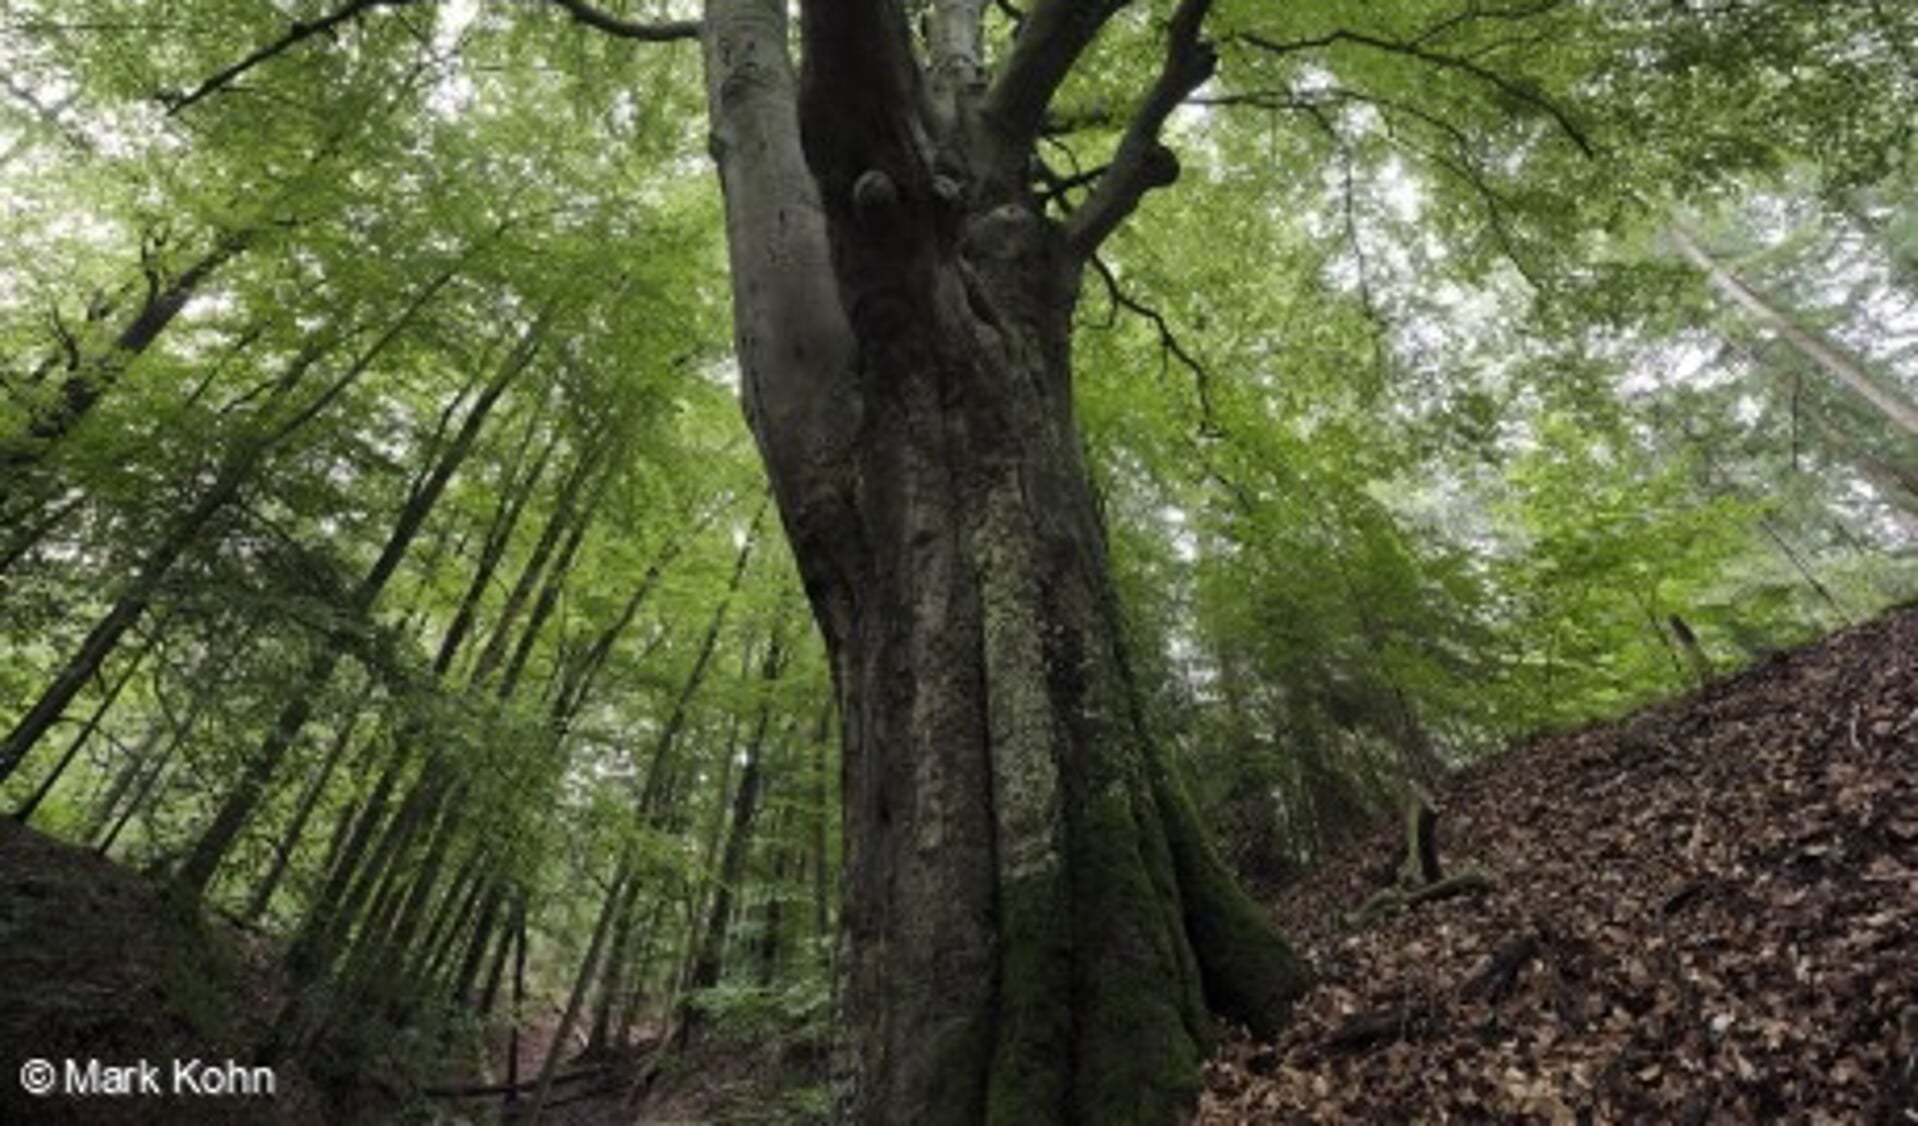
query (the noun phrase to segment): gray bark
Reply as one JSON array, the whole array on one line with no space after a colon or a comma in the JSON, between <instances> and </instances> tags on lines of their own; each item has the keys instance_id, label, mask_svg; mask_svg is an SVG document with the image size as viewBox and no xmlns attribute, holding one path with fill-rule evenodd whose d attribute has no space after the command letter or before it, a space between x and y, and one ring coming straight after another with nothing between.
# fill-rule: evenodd
<instances>
[{"instance_id":1,"label":"gray bark","mask_svg":"<svg viewBox=\"0 0 1918 1126\"><path fill-rule=\"evenodd\" d=\"M850 1034L844 1112L868 1123L1169 1123L1187 1112L1196 1093L1207 1006L1269 1031L1303 985L1303 969L1219 864L1143 717L1071 409L1070 320L1087 255L1176 165L1156 139L1166 114L1210 69L1210 51L1197 36L1204 0L1176 5L1162 74L1137 107L1116 160L1078 223L1047 218L1024 180L1030 144L1050 96L1117 5L1041 0L1030 15L993 84L922 76L898 6L879 0L803 3L804 81L787 59L784 5L773 0L708 0L704 36L713 145L725 201L744 401L831 661L843 730L845 998ZM954 74L962 73L969 38L944 30L937 39Z\"/></svg>"}]
</instances>

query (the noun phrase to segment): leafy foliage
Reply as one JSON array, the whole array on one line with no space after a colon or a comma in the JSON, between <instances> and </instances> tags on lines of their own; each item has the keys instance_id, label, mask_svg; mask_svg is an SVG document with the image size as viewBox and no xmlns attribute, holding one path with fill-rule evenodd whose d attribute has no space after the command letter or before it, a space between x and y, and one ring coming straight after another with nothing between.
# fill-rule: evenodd
<instances>
[{"instance_id":1,"label":"leafy foliage","mask_svg":"<svg viewBox=\"0 0 1918 1126\"><path fill-rule=\"evenodd\" d=\"M446 1027L499 1033L510 1006L588 998L574 1028L602 1050L700 1010L722 1028L823 1038L838 870L833 691L790 559L760 511L760 473L736 404L715 194L702 167L697 56L605 37L540 4L382 3L232 71L320 4L16 1L0 33L0 722L23 730L51 699L43 730L9 746L1 795L35 825L161 875L185 870L235 812L204 897L284 949L299 993L279 1034L298 1039L350 1008L366 1055L408 1026L431 1058ZM1897 396L1917 395L1918 196L1910 165L1917 8L1890 4L1449 3L1221 3L1206 24L1222 63L1167 127L1183 173L1113 238L1082 282L1075 332L1077 405L1151 720L1173 739L1221 843L1247 873L1285 879L1369 822L1401 792L1535 731L1616 715L1918 591L1918 459L1909 433L1709 287L1669 238L1681 222L1782 310ZM1162 53L1162 20L1144 6L1125 10L1066 84L1038 180L1055 217L1085 205ZM750 746L766 790L740 869L722 862ZM686 1002L685 986L721 884L723 977ZM995 10L989 40L1003 49L1016 30Z\"/></svg>"}]
</instances>

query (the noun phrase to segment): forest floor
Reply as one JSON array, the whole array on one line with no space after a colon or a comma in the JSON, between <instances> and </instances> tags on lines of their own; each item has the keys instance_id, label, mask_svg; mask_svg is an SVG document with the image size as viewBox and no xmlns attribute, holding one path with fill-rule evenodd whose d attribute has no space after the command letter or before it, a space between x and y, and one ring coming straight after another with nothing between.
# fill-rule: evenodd
<instances>
[{"instance_id":1,"label":"forest floor","mask_svg":"<svg viewBox=\"0 0 1918 1126\"><path fill-rule=\"evenodd\" d=\"M266 947L219 923L204 922L169 904L152 880L63 842L0 818L0 1124L192 1124L236 1123L316 1126L325 1121L313 1090L296 1068L275 1066L271 1098L211 1094L231 1061L251 1068L253 1047L263 1040L277 982ZM126 1072L130 1092L164 1092L116 1095L104 1071L93 1094L34 1096L24 1091L22 1077L35 1060L63 1068L69 1059L84 1070L92 1060L107 1068L152 1066L143 1081L138 1070ZM175 1061L190 1070L174 1076Z\"/></svg>"},{"instance_id":2,"label":"forest floor","mask_svg":"<svg viewBox=\"0 0 1918 1126\"><path fill-rule=\"evenodd\" d=\"M1447 870L1485 870L1491 889L1361 921L1358 908L1392 879L1404 845L1401 826L1383 826L1279 894L1273 908L1283 928L1313 960L1319 979L1275 1042L1230 1036L1207 1066L1200 1123L1484 1121L1708 1122L1771 1119L1918 1124L1918 607L1765 661L1622 721L1540 739L1457 774L1434 797ZM0 1123L317 1123L323 1119L297 1072L284 1071L276 1100L28 1099L14 1076L25 1059L245 1058L274 1002L268 950L226 926L185 919L142 876L3 820L0 824ZM821 1061L776 1043L714 1042L665 1063L647 1092L604 1091L556 1109L549 1122L765 1122L819 1117Z\"/></svg>"},{"instance_id":3,"label":"forest floor","mask_svg":"<svg viewBox=\"0 0 1918 1126\"><path fill-rule=\"evenodd\" d=\"M1391 879L1404 848L1404 828L1386 826L1280 894L1274 909L1284 930L1310 954L1319 980L1274 1042L1231 1037L1207 1067L1200 1123L1481 1121L1668 1122L1764 1121L1918 1123L1918 608L1910 608L1760 663L1624 720L1541 739L1458 774L1437 795L1441 849L1449 871L1477 865L1496 881L1485 893L1424 903L1372 923L1357 920L1359 906Z\"/></svg>"}]
</instances>

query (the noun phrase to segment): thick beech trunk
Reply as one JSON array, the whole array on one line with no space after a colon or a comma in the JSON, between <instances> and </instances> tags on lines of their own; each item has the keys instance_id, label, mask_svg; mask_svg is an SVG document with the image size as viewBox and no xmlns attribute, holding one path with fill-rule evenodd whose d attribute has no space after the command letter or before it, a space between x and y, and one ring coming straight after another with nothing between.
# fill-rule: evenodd
<instances>
[{"instance_id":1,"label":"thick beech trunk","mask_svg":"<svg viewBox=\"0 0 1918 1126\"><path fill-rule=\"evenodd\" d=\"M785 53L783 6L766 0L711 0L704 33L715 150L726 198L737 335L747 406L832 664L843 726L845 993L852 1040L844 1110L864 1123L1172 1123L1191 1106L1208 1037L1206 1007L1269 1031L1304 984L1303 968L1217 860L1144 719L1128 668L1101 528L1074 430L1068 343L1082 259L1069 228L1044 217L1026 189L1024 159L1004 160L1002 121L964 117L934 141L921 128L937 119L890 6L805 4L806 83L798 93ZM1115 224L1134 197L1095 197L1088 238Z\"/></svg>"}]
</instances>

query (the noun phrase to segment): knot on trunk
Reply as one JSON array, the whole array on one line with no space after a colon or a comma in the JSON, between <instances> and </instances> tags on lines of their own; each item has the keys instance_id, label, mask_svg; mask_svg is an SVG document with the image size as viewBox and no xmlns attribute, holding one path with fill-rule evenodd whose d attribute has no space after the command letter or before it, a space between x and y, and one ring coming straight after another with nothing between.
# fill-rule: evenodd
<instances>
[{"instance_id":1,"label":"knot on trunk","mask_svg":"<svg viewBox=\"0 0 1918 1126\"><path fill-rule=\"evenodd\" d=\"M1144 181L1148 189L1165 187L1174 184L1181 174L1181 165L1175 152L1163 143L1156 142L1146 152L1143 165Z\"/></svg>"},{"instance_id":2,"label":"knot on trunk","mask_svg":"<svg viewBox=\"0 0 1918 1126\"><path fill-rule=\"evenodd\" d=\"M971 218L965 223L961 245L962 252L966 258L976 261L1012 261L1036 247L1043 234L1042 218L1028 208L1017 203L1006 203Z\"/></svg>"},{"instance_id":3,"label":"knot on trunk","mask_svg":"<svg viewBox=\"0 0 1918 1126\"><path fill-rule=\"evenodd\" d=\"M855 181L852 188L852 197L855 213L862 223L870 223L884 219L899 207L899 191L891 176L884 171L876 168L863 172Z\"/></svg>"}]
</instances>

